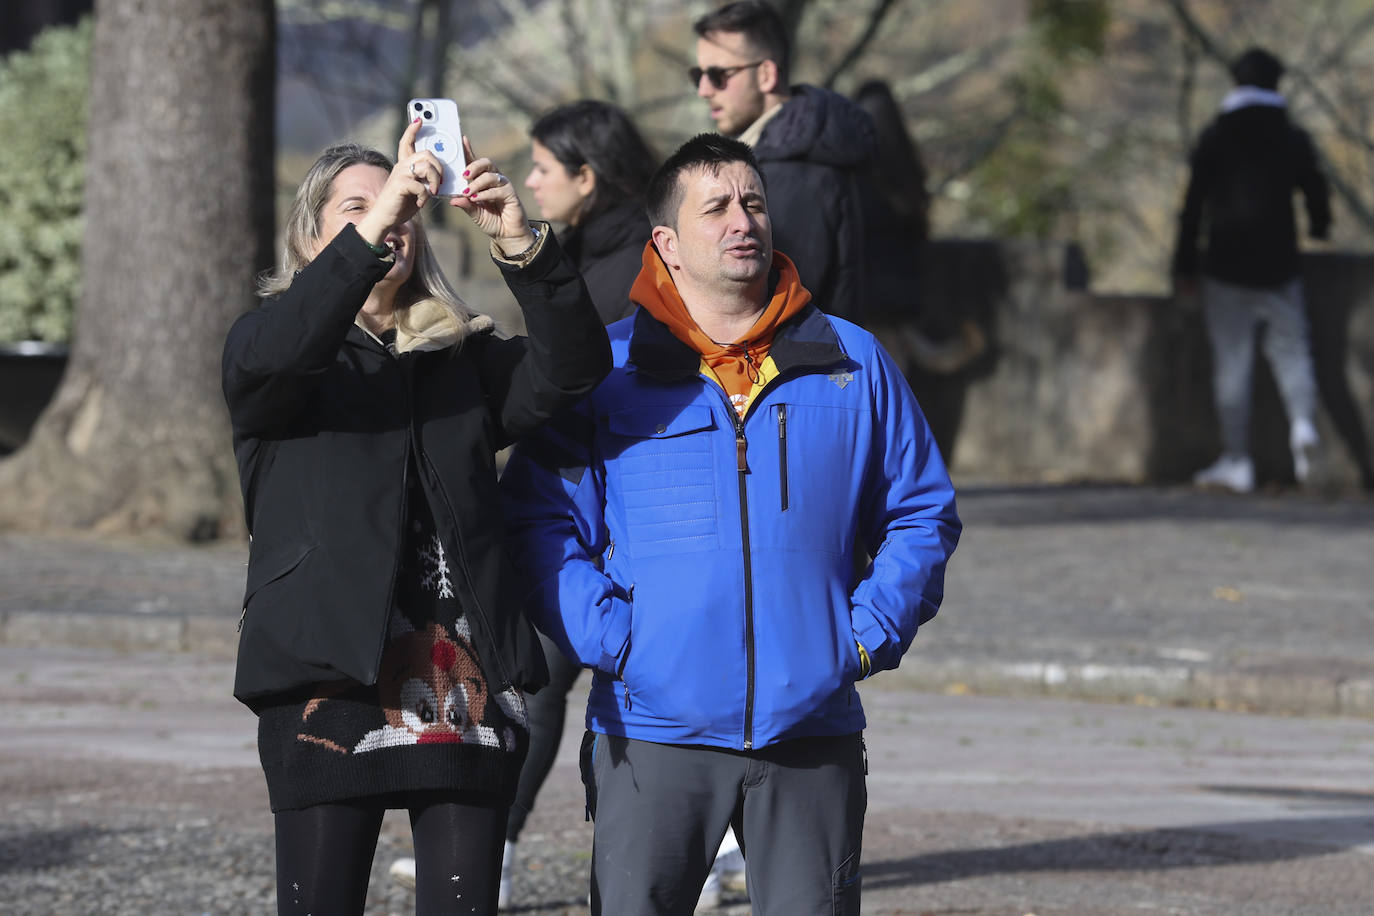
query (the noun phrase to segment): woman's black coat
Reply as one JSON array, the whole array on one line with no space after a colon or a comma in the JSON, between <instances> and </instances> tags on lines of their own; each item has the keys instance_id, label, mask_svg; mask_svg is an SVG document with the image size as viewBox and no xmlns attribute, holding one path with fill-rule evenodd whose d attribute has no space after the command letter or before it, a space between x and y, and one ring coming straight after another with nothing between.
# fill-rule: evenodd
<instances>
[{"instance_id":1,"label":"woman's black coat","mask_svg":"<svg viewBox=\"0 0 1374 916\"><path fill-rule=\"evenodd\" d=\"M523 268L499 264L525 314L528 338L500 339L490 333L471 334L456 348L394 355L353 322L369 292L391 265L378 259L349 225L296 278L288 292L237 319L226 340L222 369L251 542L234 693L248 705L304 685L344 678L370 685L377 677L400 555L408 469L418 472L452 563L453 577L493 694L510 685L535 689L548 679L538 641L523 614L504 547L494 454L594 387L610 368L609 345L581 278L546 228L542 247Z\"/></svg>"}]
</instances>

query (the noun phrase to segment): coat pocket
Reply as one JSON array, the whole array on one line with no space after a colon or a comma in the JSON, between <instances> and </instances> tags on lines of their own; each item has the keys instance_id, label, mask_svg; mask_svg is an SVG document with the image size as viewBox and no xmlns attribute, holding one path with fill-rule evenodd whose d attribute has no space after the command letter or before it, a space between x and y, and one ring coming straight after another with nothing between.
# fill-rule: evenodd
<instances>
[{"instance_id":1,"label":"coat pocket","mask_svg":"<svg viewBox=\"0 0 1374 916\"><path fill-rule=\"evenodd\" d=\"M246 589L243 601L244 612L261 589L283 578L295 570L318 545L314 543L297 542L283 545L273 550L250 551Z\"/></svg>"}]
</instances>

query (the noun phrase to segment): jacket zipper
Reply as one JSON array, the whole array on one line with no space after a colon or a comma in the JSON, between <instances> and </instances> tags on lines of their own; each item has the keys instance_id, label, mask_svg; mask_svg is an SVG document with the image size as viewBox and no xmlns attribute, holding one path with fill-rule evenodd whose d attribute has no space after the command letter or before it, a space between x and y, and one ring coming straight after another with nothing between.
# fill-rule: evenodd
<instances>
[{"instance_id":1,"label":"jacket zipper","mask_svg":"<svg viewBox=\"0 0 1374 916\"><path fill-rule=\"evenodd\" d=\"M787 511L789 507L788 472L787 461L787 414L785 404L778 404L777 409L778 430L780 461L780 477L781 511Z\"/></svg>"},{"instance_id":2,"label":"jacket zipper","mask_svg":"<svg viewBox=\"0 0 1374 916\"><path fill-rule=\"evenodd\" d=\"M734 420L736 442L737 472L742 543L744 584L746 654L747 681L743 749L751 751L753 746L753 716L755 693L755 682L756 650L754 636L751 544L749 536L749 518L746 477L750 473L747 458L747 440L743 420L727 401L727 406Z\"/></svg>"}]
</instances>

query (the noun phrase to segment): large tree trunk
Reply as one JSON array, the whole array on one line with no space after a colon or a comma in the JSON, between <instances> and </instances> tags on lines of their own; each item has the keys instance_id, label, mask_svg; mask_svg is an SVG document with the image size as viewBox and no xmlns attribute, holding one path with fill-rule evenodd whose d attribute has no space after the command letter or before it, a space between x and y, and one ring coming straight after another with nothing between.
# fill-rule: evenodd
<instances>
[{"instance_id":1,"label":"large tree trunk","mask_svg":"<svg viewBox=\"0 0 1374 916\"><path fill-rule=\"evenodd\" d=\"M196 540L241 530L241 508L219 380L219 353L230 320L253 304L253 275L270 263L273 229L275 14L273 0L100 0L96 10L85 201L84 286L69 367L61 386L24 448L0 466L0 527L161 534Z\"/></svg>"}]
</instances>

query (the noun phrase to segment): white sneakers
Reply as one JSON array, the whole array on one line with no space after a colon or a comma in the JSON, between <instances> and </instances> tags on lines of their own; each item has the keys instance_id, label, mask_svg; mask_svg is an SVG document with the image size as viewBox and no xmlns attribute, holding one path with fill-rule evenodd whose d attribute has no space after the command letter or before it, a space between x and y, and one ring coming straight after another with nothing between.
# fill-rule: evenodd
<instances>
[{"instance_id":1,"label":"white sneakers","mask_svg":"<svg viewBox=\"0 0 1374 916\"><path fill-rule=\"evenodd\" d=\"M716 870L713 866L703 886L695 909L696 913L718 909L722 902L722 889L720 877Z\"/></svg>"},{"instance_id":2,"label":"white sneakers","mask_svg":"<svg viewBox=\"0 0 1374 916\"><path fill-rule=\"evenodd\" d=\"M515 843L507 840L504 845L498 893L498 909L503 910L509 909L511 904L512 884L512 874L515 855Z\"/></svg>"},{"instance_id":3,"label":"white sneakers","mask_svg":"<svg viewBox=\"0 0 1374 916\"><path fill-rule=\"evenodd\" d=\"M1210 466L1196 473L1193 479L1194 484L1201 487L1222 488L1238 493L1251 493L1254 489L1254 464L1248 456L1223 454ZM1320 438L1311 419L1301 417L1293 421L1290 428L1290 445L1296 482L1301 486L1309 484L1320 447Z\"/></svg>"},{"instance_id":4,"label":"white sneakers","mask_svg":"<svg viewBox=\"0 0 1374 916\"><path fill-rule=\"evenodd\" d=\"M414 888L416 881L416 868L414 858L405 857L396 859L389 868L389 876L398 883L406 887Z\"/></svg>"},{"instance_id":5,"label":"white sneakers","mask_svg":"<svg viewBox=\"0 0 1374 916\"><path fill-rule=\"evenodd\" d=\"M504 845L498 893L498 909L505 910L510 907L513 861L516 845L508 840ZM389 876L398 883L406 887L414 888L416 881L416 868L414 858L404 857L395 860L389 868Z\"/></svg>"},{"instance_id":6,"label":"white sneakers","mask_svg":"<svg viewBox=\"0 0 1374 916\"><path fill-rule=\"evenodd\" d=\"M737 893L745 892L744 870L745 866L743 855L734 841L733 832L727 832L727 836L704 885L696 907L697 911L714 910L721 906L724 889ZM514 843L508 841L504 844L498 895L498 909L507 910L511 907L512 887L512 877L516 848ZM389 868L389 874L392 879L405 887L414 888L416 881L415 858L403 857L395 860Z\"/></svg>"},{"instance_id":7,"label":"white sneakers","mask_svg":"<svg viewBox=\"0 0 1374 916\"><path fill-rule=\"evenodd\" d=\"M1309 418L1301 417L1293 421L1290 431L1290 447L1292 452L1294 471L1297 482L1301 485L1307 484L1320 442L1317 430Z\"/></svg>"},{"instance_id":8,"label":"white sneakers","mask_svg":"<svg viewBox=\"0 0 1374 916\"><path fill-rule=\"evenodd\" d=\"M733 830L727 830L714 862L702 889L696 908L696 913L720 908L725 890L734 893L746 893L745 870L745 860Z\"/></svg>"},{"instance_id":9,"label":"white sneakers","mask_svg":"<svg viewBox=\"0 0 1374 916\"><path fill-rule=\"evenodd\" d=\"M1254 473L1253 464L1248 456L1237 456L1224 454L1210 466L1196 473L1193 478L1193 482L1196 486L1208 488L1224 488L1236 493L1251 493L1254 488Z\"/></svg>"}]
</instances>

